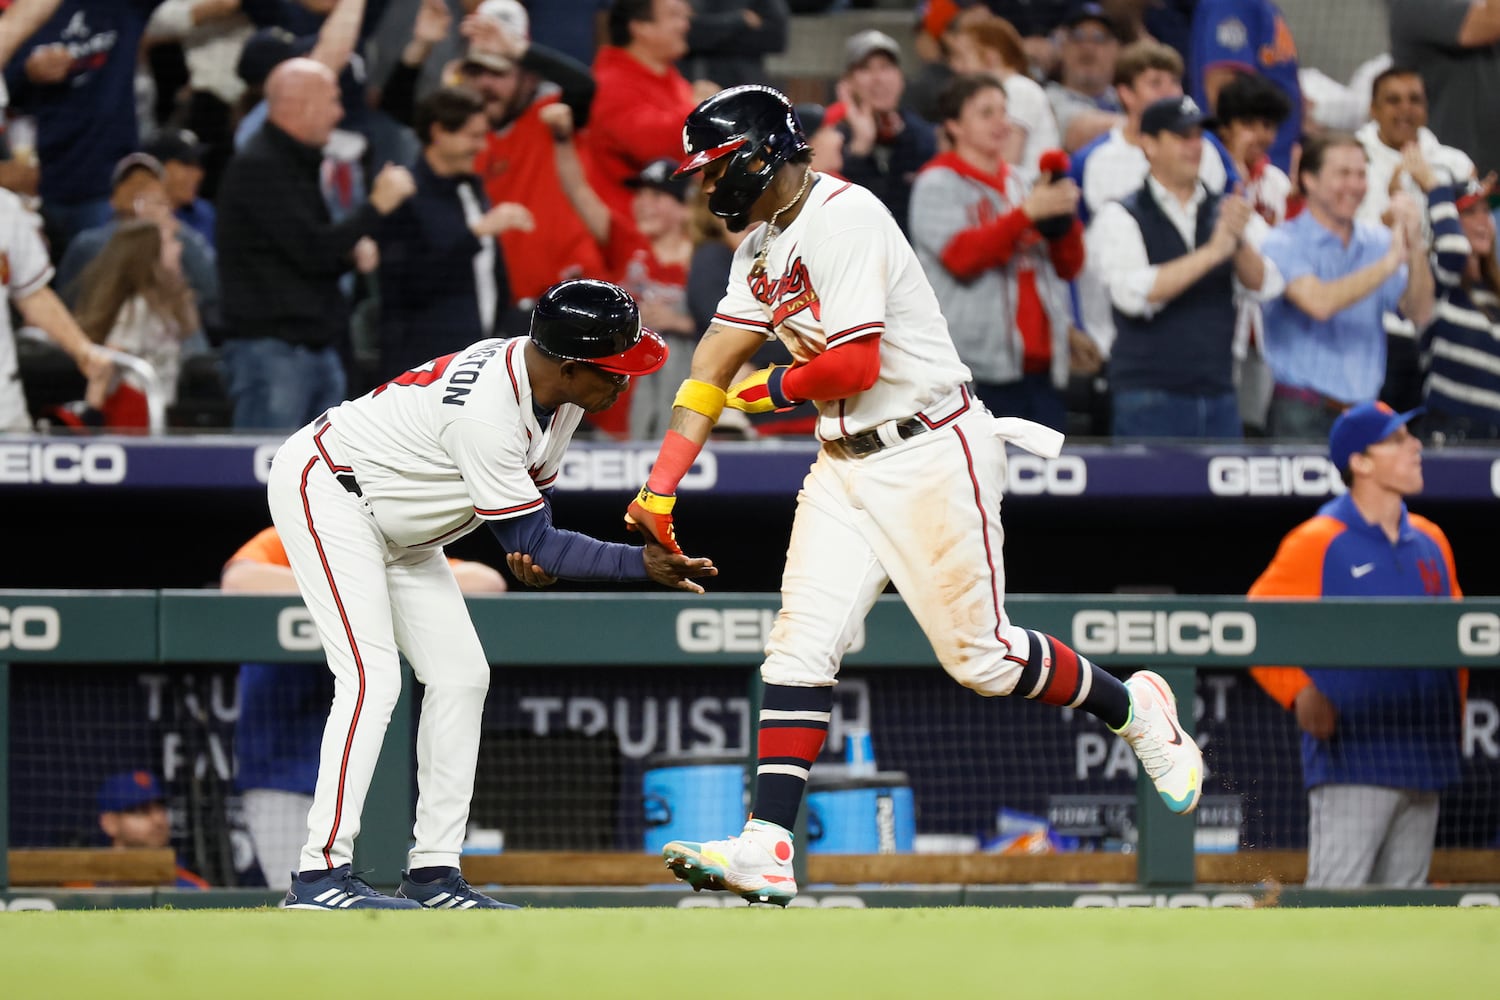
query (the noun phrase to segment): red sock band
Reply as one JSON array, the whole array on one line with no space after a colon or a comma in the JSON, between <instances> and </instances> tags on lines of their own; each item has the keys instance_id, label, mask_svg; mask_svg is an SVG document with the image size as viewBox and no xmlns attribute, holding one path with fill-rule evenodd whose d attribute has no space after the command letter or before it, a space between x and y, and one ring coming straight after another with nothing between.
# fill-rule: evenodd
<instances>
[{"instance_id":1,"label":"red sock band","mask_svg":"<svg viewBox=\"0 0 1500 1000\"><path fill-rule=\"evenodd\" d=\"M652 492L661 495L672 495L696 459L702 447L675 430L669 430L665 436L656 461L645 486Z\"/></svg>"}]
</instances>

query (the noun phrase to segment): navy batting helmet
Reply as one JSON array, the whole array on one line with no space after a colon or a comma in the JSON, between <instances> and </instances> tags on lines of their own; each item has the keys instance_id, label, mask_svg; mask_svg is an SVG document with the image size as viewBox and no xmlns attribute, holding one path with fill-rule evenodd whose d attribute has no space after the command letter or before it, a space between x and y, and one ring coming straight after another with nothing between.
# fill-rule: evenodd
<instances>
[{"instance_id":1,"label":"navy batting helmet","mask_svg":"<svg viewBox=\"0 0 1500 1000\"><path fill-rule=\"evenodd\" d=\"M648 374L662 368L668 352L664 339L657 333L641 326L637 303L623 288L602 280L579 279L562 282L551 287L539 298L533 311L530 338L544 354L556 359L581 361L613 373L635 376Z\"/></svg>"},{"instance_id":2,"label":"navy batting helmet","mask_svg":"<svg viewBox=\"0 0 1500 1000\"><path fill-rule=\"evenodd\" d=\"M714 214L727 220L732 231L739 231L747 227L750 208L770 184L777 168L808 148L805 133L792 103L781 93L766 86L748 85L725 90L704 101L688 115L684 127L684 151L690 156L678 167L677 176L689 174L722 157L730 158L724 173L718 180L707 205Z\"/></svg>"}]
</instances>

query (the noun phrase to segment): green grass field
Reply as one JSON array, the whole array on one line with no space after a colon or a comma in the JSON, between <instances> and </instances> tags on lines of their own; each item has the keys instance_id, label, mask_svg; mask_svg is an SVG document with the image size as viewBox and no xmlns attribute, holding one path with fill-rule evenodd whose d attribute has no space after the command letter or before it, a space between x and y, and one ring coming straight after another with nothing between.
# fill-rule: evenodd
<instances>
[{"instance_id":1,"label":"green grass field","mask_svg":"<svg viewBox=\"0 0 1500 1000\"><path fill-rule=\"evenodd\" d=\"M749 908L724 910L614 909L543 909L509 913L322 914L270 911L130 911L19 913L0 917L0 998L326 998L443 997L969 997L1185 1000L1189 998L1397 998L1417 1000L1496 996L1500 911L1423 908L1288 910L869 909L779 911Z\"/></svg>"}]
</instances>

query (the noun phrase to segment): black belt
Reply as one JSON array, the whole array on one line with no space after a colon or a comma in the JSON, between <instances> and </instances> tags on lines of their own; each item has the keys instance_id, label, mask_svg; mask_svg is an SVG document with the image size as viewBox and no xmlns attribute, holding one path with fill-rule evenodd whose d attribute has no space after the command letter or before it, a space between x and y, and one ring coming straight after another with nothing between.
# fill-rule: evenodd
<instances>
[{"instance_id":1,"label":"black belt","mask_svg":"<svg viewBox=\"0 0 1500 1000\"><path fill-rule=\"evenodd\" d=\"M865 431L829 442L847 457L854 458L862 458L877 453L889 445L879 436L879 428L872 428ZM895 424L896 436L901 440L906 440L926 432L930 427L918 417L914 416L902 420Z\"/></svg>"},{"instance_id":2,"label":"black belt","mask_svg":"<svg viewBox=\"0 0 1500 1000\"><path fill-rule=\"evenodd\" d=\"M352 471L339 471L333 468L330 461L330 470L339 484L348 492L358 497L363 497L362 489ZM330 422L325 412L314 420L314 427L320 430L328 426Z\"/></svg>"}]
</instances>

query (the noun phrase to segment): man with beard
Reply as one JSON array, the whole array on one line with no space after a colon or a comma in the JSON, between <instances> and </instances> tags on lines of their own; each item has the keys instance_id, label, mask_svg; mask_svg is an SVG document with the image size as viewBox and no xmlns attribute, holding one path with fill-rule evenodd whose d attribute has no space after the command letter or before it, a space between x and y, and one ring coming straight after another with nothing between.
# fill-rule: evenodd
<instances>
[{"instance_id":1,"label":"man with beard","mask_svg":"<svg viewBox=\"0 0 1500 1000\"><path fill-rule=\"evenodd\" d=\"M498 22L479 15L464 22L472 42L459 68L460 83L476 91L482 99L491 131L473 166L492 205L512 203L526 207L533 218L549 221L531 230L509 229L499 235L509 273L513 304L524 308L559 280L607 273L603 256L588 230L573 212L557 175L551 133L540 117L541 109L556 102L566 105L579 125L587 123L596 88L586 66L504 28Z\"/></svg>"}]
</instances>

